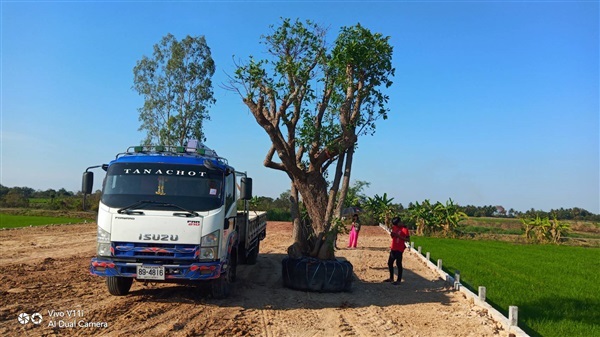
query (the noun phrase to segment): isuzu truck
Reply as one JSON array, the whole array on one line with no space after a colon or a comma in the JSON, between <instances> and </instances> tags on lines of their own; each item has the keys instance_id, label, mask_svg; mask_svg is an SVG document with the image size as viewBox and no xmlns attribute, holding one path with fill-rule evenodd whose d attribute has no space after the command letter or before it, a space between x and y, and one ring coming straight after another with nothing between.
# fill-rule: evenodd
<instances>
[{"instance_id":1,"label":"isuzu truck","mask_svg":"<svg viewBox=\"0 0 600 337\"><path fill-rule=\"evenodd\" d=\"M107 164L89 167L83 174L82 189L84 196L93 192L93 168L100 167L106 171L97 215L97 256L91 259L90 272L94 275L104 277L110 294L120 296L128 294L134 280L145 282L158 282L193 283L209 287L212 297L223 298L229 296L231 284L236 278L236 268L238 264L256 264L261 240L266 237L266 213L249 211L247 201L252 198L252 180L243 172L237 171L215 152L197 141L191 141L185 146L132 146Z\"/></svg>"}]
</instances>

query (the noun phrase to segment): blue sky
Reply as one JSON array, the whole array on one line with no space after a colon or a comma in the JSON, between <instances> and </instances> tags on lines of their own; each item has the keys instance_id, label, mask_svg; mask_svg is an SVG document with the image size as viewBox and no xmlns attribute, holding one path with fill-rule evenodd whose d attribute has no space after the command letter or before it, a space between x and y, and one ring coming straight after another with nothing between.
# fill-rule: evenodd
<instances>
[{"instance_id":1,"label":"blue sky","mask_svg":"<svg viewBox=\"0 0 600 337\"><path fill-rule=\"evenodd\" d=\"M517 210L581 207L600 214L599 121L599 3L595 1L513 1L509 2L479 1L358 1L354 2L312 1L151 2L89 1L40 2L2 1L1 6L1 65L0 184L11 187L24 186L42 190L63 188L80 191L82 172L89 166L106 163L129 146L139 144L144 136L139 130L138 109L144 102L132 88L134 65L168 32L178 37L205 35L218 69L213 79L216 104L210 109L211 121L206 124L207 145L229 160L232 165L254 177L254 194L275 197L290 188L286 174L261 166L270 141L237 95L220 87L234 71L234 60L265 55L259 40L280 17L310 19L329 27L328 41L332 42L342 26L358 24L391 37L396 75L389 91L389 119L378 123L376 135L360 138L351 180L367 181L372 185L365 191L368 196L386 193L402 204L427 199L444 202L450 198L461 205L500 205ZM97 171L96 188L100 188L101 171Z\"/></svg>"}]
</instances>

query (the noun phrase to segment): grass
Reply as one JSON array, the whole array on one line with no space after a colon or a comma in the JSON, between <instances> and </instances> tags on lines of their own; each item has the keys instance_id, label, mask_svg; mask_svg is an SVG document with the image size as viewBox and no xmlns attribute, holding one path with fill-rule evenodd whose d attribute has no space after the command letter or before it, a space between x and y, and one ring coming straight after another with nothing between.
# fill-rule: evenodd
<instances>
[{"instance_id":1,"label":"grass","mask_svg":"<svg viewBox=\"0 0 600 337\"><path fill-rule=\"evenodd\" d=\"M494 226L503 225L510 226L521 227L521 220L517 218L505 218L483 217L470 217L462 222L462 223L468 224L471 223L483 225L487 225Z\"/></svg>"},{"instance_id":2,"label":"grass","mask_svg":"<svg viewBox=\"0 0 600 337\"><path fill-rule=\"evenodd\" d=\"M459 229L464 233L487 234L501 234L516 235L520 235L524 232L520 229L506 229L498 227L486 227L474 226L466 226Z\"/></svg>"},{"instance_id":3,"label":"grass","mask_svg":"<svg viewBox=\"0 0 600 337\"><path fill-rule=\"evenodd\" d=\"M462 227L461 232L465 233L476 234L523 235L522 221L517 218L502 218L480 217L471 217L461 222ZM600 239L600 224L590 221L562 220L559 222L568 224L571 229L563 236L569 238Z\"/></svg>"},{"instance_id":4,"label":"grass","mask_svg":"<svg viewBox=\"0 0 600 337\"><path fill-rule=\"evenodd\" d=\"M29 198L29 203L32 204L48 204L52 203L52 199L48 198Z\"/></svg>"},{"instance_id":5,"label":"grass","mask_svg":"<svg viewBox=\"0 0 600 337\"><path fill-rule=\"evenodd\" d=\"M33 226L37 226L53 224L61 224L82 223L88 220L82 218L64 217L42 216L14 215L10 214L0 213L0 228L12 228Z\"/></svg>"},{"instance_id":6,"label":"grass","mask_svg":"<svg viewBox=\"0 0 600 337\"><path fill-rule=\"evenodd\" d=\"M443 260L443 269L451 275L460 269L461 283L476 293L479 286L485 286L487 291L487 302L508 317L508 307L512 305L518 306L519 326L532 336L600 336L600 272L600 250L594 248L548 245L524 245L505 242L413 237L416 247L421 246L423 252L430 252L432 261Z\"/></svg>"}]
</instances>

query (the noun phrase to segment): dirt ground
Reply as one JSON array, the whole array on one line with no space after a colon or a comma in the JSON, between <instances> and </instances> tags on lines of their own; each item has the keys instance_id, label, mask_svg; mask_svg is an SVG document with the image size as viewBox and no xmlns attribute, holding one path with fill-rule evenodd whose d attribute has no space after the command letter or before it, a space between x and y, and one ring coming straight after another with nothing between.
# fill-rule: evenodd
<instances>
[{"instance_id":1,"label":"dirt ground","mask_svg":"<svg viewBox=\"0 0 600 337\"><path fill-rule=\"evenodd\" d=\"M215 300L196 287L170 284L148 284L134 282L131 293L123 298L109 295L103 279L89 274L88 267L95 250L96 228L95 223L17 229L0 231L0 336L85 336L89 335L130 336L349 336L508 336L501 326L490 318L483 309L473 305L460 293L449 287L411 253L404 252L404 282L397 287L381 281L386 278L389 238L384 230L378 227L363 226L356 250L340 249L336 255L350 261L354 267L355 278L352 291L348 293L314 293L287 289L282 285L281 262L291 241L291 224L284 222L268 222L266 239L262 243L257 265L238 267L238 279L229 299ZM347 234L338 239L338 245L345 246Z\"/></svg>"}]
</instances>

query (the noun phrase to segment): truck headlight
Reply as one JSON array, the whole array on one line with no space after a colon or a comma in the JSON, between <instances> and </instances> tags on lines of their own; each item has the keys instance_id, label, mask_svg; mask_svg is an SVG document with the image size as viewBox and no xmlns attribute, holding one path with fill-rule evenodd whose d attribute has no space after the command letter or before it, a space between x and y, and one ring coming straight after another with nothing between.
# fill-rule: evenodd
<instances>
[{"instance_id":1,"label":"truck headlight","mask_svg":"<svg viewBox=\"0 0 600 337\"><path fill-rule=\"evenodd\" d=\"M200 250L200 254L199 258L200 260L207 259L215 259L216 257L216 248L201 248Z\"/></svg>"},{"instance_id":2,"label":"truck headlight","mask_svg":"<svg viewBox=\"0 0 600 337\"><path fill-rule=\"evenodd\" d=\"M98 227L97 234L97 255L100 256L111 256L110 247L111 249L110 238L110 233L102 228Z\"/></svg>"},{"instance_id":3,"label":"truck headlight","mask_svg":"<svg viewBox=\"0 0 600 337\"><path fill-rule=\"evenodd\" d=\"M110 252L111 244L109 243L103 243L99 242L97 246L97 255L100 256L111 256L111 250Z\"/></svg>"},{"instance_id":4,"label":"truck headlight","mask_svg":"<svg viewBox=\"0 0 600 337\"><path fill-rule=\"evenodd\" d=\"M215 231L206 235L201 238L201 247L217 247L219 244L219 229Z\"/></svg>"},{"instance_id":5,"label":"truck headlight","mask_svg":"<svg viewBox=\"0 0 600 337\"><path fill-rule=\"evenodd\" d=\"M110 243L110 234L108 231L101 229L103 228L98 227L97 236L97 242L102 243Z\"/></svg>"},{"instance_id":6,"label":"truck headlight","mask_svg":"<svg viewBox=\"0 0 600 337\"><path fill-rule=\"evenodd\" d=\"M219 240L220 230L215 231L206 235L201 238L200 253L199 259L217 259L217 251L219 244Z\"/></svg>"}]
</instances>

